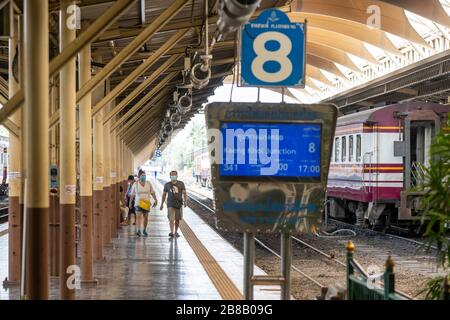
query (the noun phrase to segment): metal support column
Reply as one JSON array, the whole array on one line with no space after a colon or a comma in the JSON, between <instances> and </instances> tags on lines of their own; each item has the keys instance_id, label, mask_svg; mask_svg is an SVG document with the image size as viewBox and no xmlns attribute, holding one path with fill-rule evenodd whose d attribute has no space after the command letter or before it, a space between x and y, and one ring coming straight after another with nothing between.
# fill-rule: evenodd
<instances>
[{"instance_id":1,"label":"metal support column","mask_svg":"<svg viewBox=\"0 0 450 320\"><path fill-rule=\"evenodd\" d=\"M120 227L120 207L119 202L120 192L119 187L120 189L120 182L119 168L118 170L119 164L119 156L118 151L119 153L119 148L117 136L116 131L112 132L114 151L114 157L113 176L115 187L115 198L114 196L115 202L115 212L114 210L115 217L115 221L116 225L115 226L116 233L117 235Z\"/></svg>"},{"instance_id":2,"label":"metal support column","mask_svg":"<svg viewBox=\"0 0 450 320\"><path fill-rule=\"evenodd\" d=\"M246 232L244 234L244 287L243 292L245 300L253 300L253 286L252 279L254 271L255 251L255 243L254 234Z\"/></svg>"},{"instance_id":3,"label":"metal support column","mask_svg":"<svg viewBox=\"0 0 450 320\"><path fill-rule=\"evenodd\" d=\"M94 191L93 195L94 215L94 256L95 260L103 260L103 209L104 205L103 188L103 111L100 111L93 119L93 155ZM92 102L94 103L102 98L104 90L102 85L93 91L93 97Z\"/></svg>"},{"instance_id":4,"label":"metal support column","mask_svg":"<svg viewBox=\"0 0 450 320\"><path fill-rule=\"evenodd\" d=\"M89 93L79 102L79 123L80 145L80 200L81 222L81 282L88 284L95 284L98 282L94 279L93 268L93 210L92 187L92 174L93 170L92 147L92 132L91 99L91 94ZM81 51L79 55L79 85L80 87L91 79L91 48L89 43Z\"/></svg>"},{"instance_id":5,"label":"metal support column","mask_svg":"<svg viewBox=\"0 0 450 320\"><path fill-rule=\"evenodd\" d=\"M25 217L25 188L26 168L27 142L27 125L26 127L27 120L26 105L21 110L21 157L20 159L22 164L20 169L21 183L21 188L19 201L21 220L22 225L21 228L21 257L20 262L21 266L20 268L21 276L20 274L21 295L24 296L26 291L26 283L25 258L26 254L25 249L25 225L24 221ZM19 27L21 36L19 40L19 47L23 50L19 54L19 66L20 82L24 84L25 78L25 23L24 21L25 17L19 17Z\"/></svg>"},{"instance_id":6,"label":"metal support column","mask_svg":"<svg viewBox=\"0 0 450 320\"><path fill-rule=\"evenodd\" d=\"M21 235L21 213L19 200L21 192L21 178L20 174L21 168L21 139L11 134L9 139L8 178L8 215L9 213L8 222L8 246L9 250L8 265L8 277L4 284L5 288L12 285L18 285L20 280ZM15 78L21 75L14 75L13 68L13 60L18 58L19 53L18 49L19 43L19 32L18 17L14 12L14 8L10 4L10 24L11 36L9 40L9 76L8 80L9 92L9 98L13 97L15 93L19 90L19 80ZM12 114L11 119L16 125L21 126L21 113L19 109Z\"/></svg>"},{"instance_id":7,"label":"metal support column","mask_svg":"<svg viewBox=\"0 0 450 320\"><path fill-rule=\"evenodd\" d=\"M60 137L61 135L60 164L60 244L60 289L61 299L75 299L75 287L73 283L68 283L69 278L74 270L71 269L76 265L76 234L75 225L76 181L76 157L75 153L76 143L76 62L74 56L64 66L60 72ZM67 11L68 6L76 4L73 0L60 0L60 51L63 52L64 48L74 41L76 37L76 28L70 28L66 23L70 17Z\"/></svg>"},{"instance_id":8,"label":"metal support column","mask_svg":"<svg viewBox=\"0 0 450 320\"><path fill-rule=\"evenodd\" d=\"M49 144L48 127L49 60L48 19L48 0L24 0L24 32L25 80L25 105L26 121L23 126L26 127L26 160L25 165L27 169L25 187L25 229L24 233L25 243L24 266L25 286L26 292L21 291L29 299L48 299L49 287L49 220L48 212L49 208L49 176L48 172L49 162L48 148Z\"/></svg>"},{"instance_id":9,"label":"metal support column","mask_svg":"<svg viewBox=\"0 0 450 320\"><path fill-rule=\"evenodd\" d=\"M111 196L111 181L110 177L111 167L111 149L110 145L111 141L110 130L110 124L108 121L103 128L104 132L103 139L104 171L103 175L104 179L103 191L104 195L104 215L103 213L104 221L104 232L103 237L105 245L110 243L112 236L111 231L112 219ZM109 80L106 80L106 94L110 91L109 88L110 87ZM109 111L110 106L107 106L106 111Z\"/></svg>"},{"instance_id":10,"label":"metal support column","mask_svg":"<svg viewBox=\"0 0 450 320\"><path fill-rule=\"evenodd\" d=\"M281 272L284 279L283 283L281 287L281 299L286 300L290 300L290 287L291 283L290 278L291 271L292 255L292 236L288 233L281 233Z\"/></svg>"},{"instance_id":11,"label":"metal support column","mask_svg":"<svg viewBox=\"0 0 450 320\"><path fill-rule=\"evenodd\" d=\"M116 181L115 162L116 156L115 151L116 153L115 146L115 134L113 131L110 135L110 176L111 190L110 188L111 196L111 211L112 215L111 224L111 231L112 237L116 237L117 231L118 231L117 224L118 212L118 208L116 208L117 186Z\"/></svg>"}]
</instances>

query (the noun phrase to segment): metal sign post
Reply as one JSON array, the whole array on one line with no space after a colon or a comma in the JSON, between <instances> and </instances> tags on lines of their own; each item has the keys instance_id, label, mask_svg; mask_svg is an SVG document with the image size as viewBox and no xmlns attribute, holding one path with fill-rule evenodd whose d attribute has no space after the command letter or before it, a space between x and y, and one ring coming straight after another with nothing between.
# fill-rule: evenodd
<instances>
[{"instance_id":1,"label":"metal sign post","mask_svg":"<svg viewBox=\"0 0 450 320\"><path fill-rule=\"evenodd\" d=\"M254 285L272 285L281 287L281 300L290 300L291 294L290 286L291 284L291 273L290 273L292 257L292 239L290 233L281 233L281 275L275 276L254 276L255 250L255 239L254 234L248 232L244 232L244 300L254 300Z\"/></svg>"},{"instance_id":2,"label":"metal sign post","mask_svg":"<svg viewBox=\"0 0 450 320\"><path fill-rule=\"evenodd\" d=\"M290 300L290 293L291 281L290 281L292 257L292 239L290 233L281 233L281 267L282 277L284 278L284 282L281 288L281 298L284 300Z\"/></svg>"},{"instance_id":3,"label":"metal sign post","mask_svg":"<svg viewBox=\"0 0 450 320\"><path fill-rule=\"evenodd\" d=\"M244 300L253 300L253 285L252 280L254 272L255 252L255 242L254 235L248 232L244 232L244 290L243 288L244 294Z\"/></svg>"}]
</instances>

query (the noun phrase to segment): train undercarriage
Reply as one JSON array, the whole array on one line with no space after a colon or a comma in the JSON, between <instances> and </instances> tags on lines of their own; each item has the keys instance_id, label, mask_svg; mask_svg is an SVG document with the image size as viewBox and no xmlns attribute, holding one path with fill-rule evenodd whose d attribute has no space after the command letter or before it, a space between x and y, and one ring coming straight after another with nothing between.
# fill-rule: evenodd
<instances>
[{"instance_id":1,"label":"train undercarriage","mask_svg":"<svg viewBox=\"0 0 450 320\"><path fill-rule=\"evenodd\" d=\"M397 201L383 203L361 202L352 200L335 198L329 197L327 203L327 213L328 217L353 224L360 227L374 229L384 231L390 230L399 232L403 234L416 235L422 233L422 231L420 211L415 208L408 212L411 212L409 219L402 219L401 212L400 203Z\"/></svg>"}]
</instances>

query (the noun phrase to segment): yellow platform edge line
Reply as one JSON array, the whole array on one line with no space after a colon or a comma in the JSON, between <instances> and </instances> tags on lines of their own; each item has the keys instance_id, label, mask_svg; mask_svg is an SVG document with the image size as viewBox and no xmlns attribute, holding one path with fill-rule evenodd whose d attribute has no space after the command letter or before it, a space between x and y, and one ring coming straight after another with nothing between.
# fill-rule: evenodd
<instances>
[{"instance_id":1,"label":"yellow platform edge line","mask_svg":"<svg viewBox=\"0 0 450 320\"><path fill-rule=\"evenodd\" d=\"M197 237L185 221L180 222L180 228L188 243L191 247L219 293L224 300L242 300L243 298L242 294L215 259Z\"/></svg>"}]
</instances>

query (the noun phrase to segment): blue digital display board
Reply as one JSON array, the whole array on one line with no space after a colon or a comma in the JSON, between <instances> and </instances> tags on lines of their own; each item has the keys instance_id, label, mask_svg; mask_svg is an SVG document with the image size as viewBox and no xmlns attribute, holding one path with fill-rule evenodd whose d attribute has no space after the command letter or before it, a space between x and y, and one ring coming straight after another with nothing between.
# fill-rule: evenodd
<instances>
[{"instance_id":1,"label":"blue digital display board","mask_svg":"<svg viewBox=\"0 0 450 320\"><path fill-rule=\"evenodd\" d=\"M316 180L321 177L321 125L309 123L256 123L222 122L220 126L222 137L222 160L219 166L220 177L235 177L250 178L273 177L289 179L308 178Z\"/></svg>"}]
</instances>

